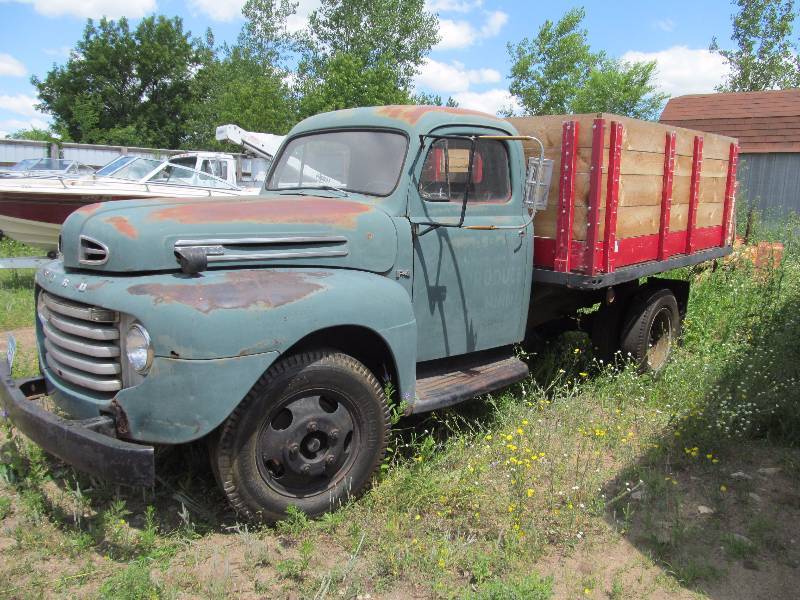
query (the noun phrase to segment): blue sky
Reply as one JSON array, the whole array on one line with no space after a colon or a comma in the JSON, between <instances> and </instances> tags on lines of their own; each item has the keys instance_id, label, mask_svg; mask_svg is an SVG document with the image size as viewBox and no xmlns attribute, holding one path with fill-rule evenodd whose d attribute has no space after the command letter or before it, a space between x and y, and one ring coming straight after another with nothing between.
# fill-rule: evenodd
<instances>
[{"instance_id":1,"label":"blue sky","mask_svg":"<svg viewBox=\"0 0 800 600\"><path fill-rule=\"evenodd\" d=\"M441 41L422 68L416 82L418 89L456 98L461 105L494 112L512 101L507 92L509 64L505 45L535 34L544 19L556 20L570 7L584 5L587 15L585 23L593 49L629 60L658 60L660 86L671 95L710 92L726 73L722 60L706 51L713 35L725 46L729 45L731 4L726 0L677 0L667 3L633 1L539 2L514 2L498 0L428 0L428 7L439 14ZM49 119L35 110L35 91L28 81L31 75L43 76L53 63L62 63L82 33L87 18L126 16L133 21L151 13L182 16L186 28L199 36L210 26L218 41L234 41L242 25L241 0L57 0L0 0L0 135L33 125L43 127ZM298 12L290 26L301 29L309 12L318 4L318 0L300 0Z\"/></svg>"}]
</instances>

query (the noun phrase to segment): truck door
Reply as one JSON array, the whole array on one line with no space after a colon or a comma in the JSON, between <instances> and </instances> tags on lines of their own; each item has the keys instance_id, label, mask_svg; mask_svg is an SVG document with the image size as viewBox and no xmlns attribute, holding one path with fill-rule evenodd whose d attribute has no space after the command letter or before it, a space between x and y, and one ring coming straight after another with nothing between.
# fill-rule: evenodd
<instances>
[{"instance_id":1,"label":"truck door","mask_svg":"<svg viewBox=\"0 0 800 600\"><path fill-rule=\"evenodd\" d=\"M471 182L467 178L472 141L466 136L499 135L497 131L472 128L437 129L436 134L458 137L437 138L427 137L414 169L409 197L409 216L415 230L414 243L413 297L418 330L418 361L429 360L513 344L523 339L531 285L532 227L521 229L471 229L467 227L522 226L529 220L522 204L524 172L524 160L519 143L477 138L473 156ZM467 184L468 200L462 227L445 226L459 223Z\"/></svg>"}]
</instances>

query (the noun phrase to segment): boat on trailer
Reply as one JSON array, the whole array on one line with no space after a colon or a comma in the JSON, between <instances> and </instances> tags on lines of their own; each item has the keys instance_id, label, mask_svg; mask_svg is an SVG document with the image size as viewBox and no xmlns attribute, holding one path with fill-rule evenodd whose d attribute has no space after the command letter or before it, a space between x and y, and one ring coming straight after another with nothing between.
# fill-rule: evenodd
<instances>
[{"instance_id":1,"label":"boat on trailer","mask_svg":"<svg viewBox=\"0 0 800 600\"><path fill-rule=\"evenodd\" d=\"M174 197L240 196L258 194L258 188L242 188L210 173L171 162L136 156L120 156L92 175L81 177L50 176L46 177L0 178L0 231L8 237L29 245L40 247L48 253L56 253L61 225L70 214L82 206L99 202L132 199Z\"/></svg>"}]
</instances>

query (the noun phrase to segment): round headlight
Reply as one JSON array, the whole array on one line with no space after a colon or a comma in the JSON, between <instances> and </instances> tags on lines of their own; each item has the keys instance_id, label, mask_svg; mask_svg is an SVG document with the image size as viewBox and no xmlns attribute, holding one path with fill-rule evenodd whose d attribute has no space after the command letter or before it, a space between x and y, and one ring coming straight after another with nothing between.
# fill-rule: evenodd
<instances>
[{"instance_id":1,"label":"round headlight","mask_svg":"<svg viewBox=\"0 0 800 600\"><path fill-rule=\"evenodd\" d=\"M134 324L128 330L125 339L125 350L128 362L134 370L141 374L145 374L149 369L152 363L153 355L150 338L145 328L139 324Z\"/></svg>"}]
</instances>

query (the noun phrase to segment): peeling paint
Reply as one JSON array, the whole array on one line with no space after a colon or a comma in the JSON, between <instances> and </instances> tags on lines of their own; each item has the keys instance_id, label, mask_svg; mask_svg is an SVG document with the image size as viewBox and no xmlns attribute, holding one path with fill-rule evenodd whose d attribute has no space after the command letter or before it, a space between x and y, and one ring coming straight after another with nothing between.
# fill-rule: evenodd
<instances>
[{"instance_id":1,"label":"peeling paint","mask_svg":"<svg viewBox=\"0 0 800 600\"><path fill-rule=\"evenodd\" d=\"M356 217L373 209L368 205L351 201L342 201L329 198L307 197L302 199L281 199L269 198L251 201L232 202L228 200L214 203L194 203L157 209L150 213L148 221L161 221L170 220L185 224L230 223L235 222L266 223L293 223L337 225L354 229Z\"/></svg>"},{"instance_id":2,"label":"peeling paint","mask_svg":"<svg viewBox=\"0 0 800 600\"><path fill-rule=\"evenodd\" d=\"M185 283L165 284L158 283L133 285L126 290L132 295L151 296L154 304L180 304L185 305L205 314L222 309L247 309L260 308L269 309L296 302L324 288L322 284L312 280L326 277L327 273L286 272L279 271L232 271L225 274L224 282L205 284L194 278Z\"/></svg>"},{"instance_id":3,"label":"peeling paint","mask_svg":"<svg viewBox=\"0 0 800 600\"><path fill-rule=\"evenodd\" d=\"M121 234L131 239L138 239L138 231L126 217L119 216L105 218L104 221L113 227Z\"/></svg>"},{"instance_id":4,"label":"peeling paint","mask_svg":"<svg viewBox=\"0 0 800 600\"><path fill-rule=\"evenodd\" d=\"M86 216L91 215L98 211L102 207L102 203L94 203L82 206L75 211L77 213Z\"/></svg>"},{"instance_id":5,"label":"peeling paint","mask_svg":"<svg viewBox=\"0 0 800 600\"><path fill-rule=\"evenodd\" d=\"M486 118L496 119L496 117L484 112L469 109L450 107L405 105L389 105L375 108L375 113L381 116L402 121L414 125L421 119L428 114L435 113L446 113L467 116L478 116Z\"/></svg>"}]
</instances>

